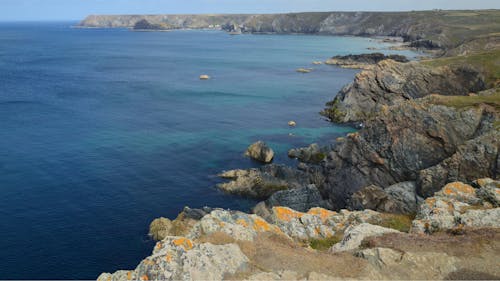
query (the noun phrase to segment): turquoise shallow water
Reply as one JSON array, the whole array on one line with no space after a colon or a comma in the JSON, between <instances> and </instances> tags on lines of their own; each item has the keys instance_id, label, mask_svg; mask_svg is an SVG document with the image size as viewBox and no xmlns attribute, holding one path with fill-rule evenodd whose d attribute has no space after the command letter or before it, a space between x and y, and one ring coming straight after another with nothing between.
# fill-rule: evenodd
<instances>
[{"instance_id":1,"label":"turquoise shallow water","mask_svg":"<svg viewBox=\"0 0 500 281\"><path fill-rule=\"evenodd\" d=\"M355 71L328 66L315 66L315 71L308 74L295 73L297 67L310 67L313 60L324 60L333 55L366 52L367 47L388 47L363 38L292 35L250 35L232 36L216 31L130 32L126 30L70 29L71 23L2 23L0 27L0 201L0 279L94 279L101 272L133 267L151 251L153 243L146 235L149 222L157 216L175 217L185 204L194 207L208 206L247 210L256 202L222 194L213 187L219 180L213 175L225 169L255 167L260 165L241 156L250 143L260 139L269 143L277 153L276 162L295 165L286 155L288 149L317 141L328 142L353 129L329 124L317 114L343 85L351 81ZM199 74L210 74L212 80L199 81ZM287 127L288 120L296 120L297 128Z\"/></svg>"}]
</instances>

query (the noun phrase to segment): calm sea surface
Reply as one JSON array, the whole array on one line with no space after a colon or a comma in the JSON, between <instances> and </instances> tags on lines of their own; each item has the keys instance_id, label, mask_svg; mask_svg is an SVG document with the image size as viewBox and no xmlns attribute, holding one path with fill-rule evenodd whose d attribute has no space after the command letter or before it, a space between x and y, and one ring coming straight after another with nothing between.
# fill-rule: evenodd
<instances>
[{"instance_id":1,"label":"calm sea surface","mask_svg":"<svg viewBox=\"0 0 500 281\"><path fill-rule=\"evenodd\" d=\"M414 54L387 50L387 46L368 39L301 35L248 35L232 36L216 31L134 32L125 30L71 29L72 23L1 23L0 31L0 279L94 279L103 271L130 269L151 252L153 244L147 235L149 221L159 216L174 218L185 205L193 207L208 206L247 210L256 202L222 194L213 186L220 181L213 175L225 169L255 167L260 165L242 156L244 149L255 140L267 141L277 152L276 162L295 165L286 155L287 149L315 142L327 142L353 129L326 123L318 113L343 85L351 81L356 71L321 65L309 74L295 73L297 67L311 67L312 60L324 60L332 55L367 52L366 47L380 47L384 52ZM204 82L198 79L200 74L209 74L213 79ZM288 120L296 120L297 128L287 127Z\"/></svg>"}]
</instances>

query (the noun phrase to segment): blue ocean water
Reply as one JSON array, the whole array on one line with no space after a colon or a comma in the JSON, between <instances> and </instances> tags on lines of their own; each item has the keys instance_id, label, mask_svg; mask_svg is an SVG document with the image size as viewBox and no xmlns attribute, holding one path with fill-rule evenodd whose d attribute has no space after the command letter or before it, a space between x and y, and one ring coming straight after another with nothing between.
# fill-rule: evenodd
<instances>
[{"instance_id":1,"label":"blue ocean water","mask_svg":"<svg viewBox=\"0 0 500 281\"><path fill-rule=\"evenodd\" d=\"M247 210L256 202L220 193L214 186L219 180L214 174L227 169L253 167L260 165L242 156L244 149L255 140L267 141L277 151L276 162L295 165L285 154L288 149L318 141L327 142L353 129L324 121L318 113L343 85L351 81L356 71L321 65L309 74L295 73L297 67L311 67L312 60L324 60L333 55L366 52L366 47L380 47L385 53L415 54L387 50L388 45L361 38L296 35L248 35L232 36L216 31L134 32L121 29L72 29L70 23L1 23L0 31L0 279L95 279L100 272L134 268L141 259L150 254L153 243L146 235L150 220L160 216L174 218L185 205L193 207L208 206ZM209 74L213 79L204 82L198 79L200 74ZM287 127L288 120L296 120L297 128Z\"/></svg>"}]
</instances>

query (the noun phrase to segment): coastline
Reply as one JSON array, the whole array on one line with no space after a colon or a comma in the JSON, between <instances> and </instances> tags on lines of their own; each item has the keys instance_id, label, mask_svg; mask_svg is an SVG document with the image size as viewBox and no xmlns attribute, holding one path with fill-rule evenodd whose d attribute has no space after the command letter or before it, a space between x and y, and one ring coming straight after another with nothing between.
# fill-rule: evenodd
<instances>
[{"instance_id":1,"label":"coastline","mask_svg":"<svg viewBox=\"0 0 500 281\"><path fill-rule=\"evenodd\" d=\"M490 186L488 177L495 179L498 175L494 164L498 156L498 113L495 109L498 93L495 84L485 80L483 70L470 69L463 65L453 68L426 66L420 62L398 63L391 61L382 61L369 70L356 75L353 88L348 84L328 106L330 111L326 115L333 121L348 124L362 124L360 132L350 134L338 141L336 147L322 157L320 164L300 162L295 172L288 170L285 177L278 176L282 168L272 164L250 171L256 174L255 179L246 174L228 177L237 184L259 178L265 181L246 188L260 189L266 185L275 187L275 178L288 185L272 193L253 209L253 215L214 209L207 210L194 217L187 208L176 220L182 225L187 218L188 232L175 232L166 226L166 235L156 246L152 256L147 258L134 270L100 275L99 280L132 278L136 279L151 278L170 271L158 271L155 265L161 264L175 274L179 269L171 266L168 257L173 250L179 263L190 266L184 258L195 248L197 256L208 239L203 235L221 232L231 237L221 247L232 247L229 255L239 257L240 263L225 270L208 266L204 273L222 274L214 279L221 279L227 274L235 274L247 261L248 253L239 252L234 246L240 240L253 240L262 233L273 232L279 235L283 232L294 240L297 226L288 222L299 223L305 227L333 227L300 221L303 216L327 213L327 218L333 217L332 211L344 214L360 208L360 212L366 212L370 209L383 214L397 212L410 205L408 201L386 203L387 198L394 195L385 191L402 182L413 182L412 191L393 188L413 198L420 197L408 213L417 213L417 218L411 219L407 232L426 234L439 231L454 231L468 227L472 229L497 228L498 207L480 195ZM461 203L481 202L482 206L476 215L488 217L487 224L469 216L470 222L458 224L449 222L443 223L441 218L434 218L426 213L427 208L440 209L433 202L437 200L452 200L446 196L448 188L453 194L460 193ZM312 191L304 191L307 198L312 198L310 192L315 192L321 196L306 203L312 208L305 214L287 208L304 199L292 193L301 188L292 187L303 171L307 177L323 173L325 178L313 183ZM346 229L335 229L335 233L342 236L328 247L329 251L335 252L358 225L350 220ZM367 89L373 88L375 84L384 84L372 97L377 103L366 105L356 97ZM428 50L434 59L448 52L447 48L436 50L434 44L417 46L406 45L411 49ZM399 150L388 143L383 143L387 137L403 139L412 149ZM335 235L315 229L318 236L309 234L297 240L311 243L312 239L329 239ZM473 102L472 108L462 108L447 104L455 101L457 94ZM418 127L411 131L404 131L409 125L404 122L422 122L433 119L433 127ZM496 147L496 152L470 159L481 146ZM453 161L469 161L463 167L477 169L471 173L455 168ZM459 123L448 120L434 111L442 109L444 105L446 114L455 116ZM369 272L367 276L378 276L384 278L392 275L379 269ZM364 223L379 225L363 217L366 213L354 213L365 227ZM405 80L418 79L416 88L406 88ZM448 176L443 183L439 168L457 176ZM318 200L330 200L325 209L318 209ZM447 257L436 258L426 265L431 268ZM412 135L419 132L430 140L414 140ZM394 96L394 100L375 100L388 93ZM437 72L445 78L441 80L427 80ZM353 256L364 257L370 253L356 251ZM426 143L435 154L430 156L424 148ZM402 129L401 135L396 130L385 135L380 131ZM401 73L405 73L401 81L391 81ZM354 175L353 183L346 184L346 177ZM460 119L460 114L469 114L473 119ZM463 215L461 208L454 205L453 211ZM166 257L167 263L155 260L157 256ZM252 34L294 34L284 33L252 32ZM394 36L395 43L406 44L400 38ZM435 98L435 92L451 98ZM475 168L479 163L487 165L487 169ZM422 271L424 278L437 277ZM498 193L498 182L490 187ZM477 129L468 132L464 127L470 126ZM374 192L383 199L369 197ZM387 149L392 150L393 155L383 154ZM354 111L352 105L359 106L362 110ZM384 236L393 230L381 230ZM376 38L371 38L384 41L391 37ZM190 274L199 274L193 269L189 269ZM477 95L481 98L479 102L473 101ZM358 115L360 111L374 114ZM440 225L430 227L429 221ZM487 273L497 276L493 269ZM321 197L326 193L330 195L327 199ZM397 88L398 83L404 84L403 88ZM364 250L357 245L353 250ZM365 190L373 185L379 188ZM453 259L460 260L460 256L454 255ZM491 97L494 109L490 109ZM338 185L346 185L338 191ZM420 96L411 96L415 91ZM405 119L409 113L411 121ZM217 258L224 258L224 254L220 254ZM455 272L451 268L446 274ZM394 165L402 165L394 170ZM462 199L470 195L472 199ZM398 263L395 268L403 268ZM435 88L434 84L443 86Z\"/></svg>"}]
</instances>

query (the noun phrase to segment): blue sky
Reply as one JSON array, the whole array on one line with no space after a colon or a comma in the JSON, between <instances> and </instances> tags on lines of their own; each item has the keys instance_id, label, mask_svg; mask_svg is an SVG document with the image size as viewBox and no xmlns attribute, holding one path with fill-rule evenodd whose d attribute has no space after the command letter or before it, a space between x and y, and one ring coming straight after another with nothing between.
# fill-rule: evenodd
<instances>
[{"instance_id":1,"label":"blue sky","mask_svg":"<svg viewBox=\"0 0 500 281\"><path fill-rule=\"evenodd\" d=\"M242 0L0 0L0 21L23 20L79 20L90 14L147 14L170 13L264 13L310 11L370 11L425 10L438 8L443 9L480 9L493 8L500 9L500 0L373 0Z\"/></svg>"}]
</instances>

